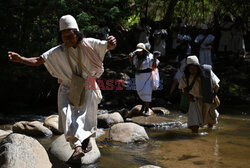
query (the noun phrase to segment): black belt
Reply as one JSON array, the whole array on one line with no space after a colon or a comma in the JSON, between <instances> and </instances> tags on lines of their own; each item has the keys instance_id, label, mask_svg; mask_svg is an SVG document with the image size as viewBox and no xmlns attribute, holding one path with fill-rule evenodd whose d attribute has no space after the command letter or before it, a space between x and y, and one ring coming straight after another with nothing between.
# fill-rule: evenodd
<instances>
[{"instance_id":1,"label":"black belt","mask_svg":"<svg viewBox=\"0 0 250 168\"><path fill-rule=\"evenodd\" d=\"M135 71L138 73L145 73L152 72L152 69L148 68L149 69L140 70Z\"/></svg>"}]
</instances>

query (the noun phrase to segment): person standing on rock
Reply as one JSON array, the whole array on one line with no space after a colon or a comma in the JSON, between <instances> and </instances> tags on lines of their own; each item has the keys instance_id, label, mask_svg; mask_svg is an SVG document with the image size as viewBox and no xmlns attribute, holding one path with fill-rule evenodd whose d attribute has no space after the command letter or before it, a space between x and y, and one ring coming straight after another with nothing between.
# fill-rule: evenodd
<instances>
[{"instance_id":1,"label":"person standing on rock","mask_svg":"<svg viewBox=\"0 0 250 168\"><path fill-rule=\"evenodd\" d=\"M59 36L60 45L52 48L38 57L33 57L29 58L21 56L17 53L13 52L8 52L9 60L15 62L31 66L38 66L44 64L47 69L52 76L58 79L60 86L58 92L58 101L59 123L59 131L64 133L66 139L74 150L72 157L74 159L79 159L92 148L88 138L95 135L97 124L97 113L98 105L102 98L102 96L95 79L100 77L103 72L103 66L102 62L105 54L108 50L113 50L116 46L116 39L112 36L107 37L107 39L102 41L94 38L84 38L82 33L80 32L76 21L74 17L70 15L65 15L60 18L59 25L60 29ZM96 89L86 89L86 80L90 78L92 79L92 83Z\"/></svg>"},{"instance_id":2,"label":"person standing on rock","mask_svg":"<svg viewBox=\"0 0 250 168\"><path fill-rule=\"evenodd\" d=\"M145 44L141 43L138 43L135 51L129 54L129 60L131 65L135 71L136 90L140 98L144 103L143 108L142 106L141 112L143 112L144 111L146 115L150 115L149 109L151 100L152 98L152 91L158 88L159 86L159 73L157 67L160 61L156 58L158 57L160 53L158 52L153 55L146 49Z\"/></svg>"},{"instance_id":3,"label":"person standing on rock","mask_svg":"<svg viewBox=\"0 0 250 168\"><path fill-rule=\"evenodd\" d=\"M189 107L187 115L188 117L188 126L192 131L194 133L198 133L198 128L208 124L208 128L214 126L212 125L217 123L217 119L219 115L216 109L216 97L219 87L219 78L215 75L211 69L211 66L207 65L200 65L197 56L189 56L186 61L187 65L184 71L184 73L179 84L179 89L182 89L185 93L189 101Z\"/></svg>"}]
</instances>

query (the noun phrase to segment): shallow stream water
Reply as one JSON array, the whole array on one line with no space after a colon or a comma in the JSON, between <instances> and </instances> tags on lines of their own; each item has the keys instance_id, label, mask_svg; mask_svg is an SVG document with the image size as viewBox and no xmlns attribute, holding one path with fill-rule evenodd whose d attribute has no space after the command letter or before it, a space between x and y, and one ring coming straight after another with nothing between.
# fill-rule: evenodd
<instances>
[{"instance_id":1,"label":"shallow stream water","mask_svg":"<svg viewBox=\"0 0 250 168\"><path fill-rule=\"evenodd\" d=\"M98 139L97 143L102 155L100 161L94 165L86 166L90 168L96 167L105 168L137 168L144 165L155 165L164 168L189 168L202 167L221 168L219 167L228 168L244 168L249 167L250 163L250 118L249 111L240 112L224 115L220 115L218 124L211 130L205 128L200 130L198 135L190 133L185 124L186 116L175 112L169 117L175 119L176 125L164 127L145 128L149 136L150 140L146 143L128 144L123 144L112 142L106 137ZM44 138L38 139L45 147L47 150L51 142L57 137L52 137L50 138ZM1 125L0 129L8 130L12 127L9 125Z\"/></svg>"}]
</instances>

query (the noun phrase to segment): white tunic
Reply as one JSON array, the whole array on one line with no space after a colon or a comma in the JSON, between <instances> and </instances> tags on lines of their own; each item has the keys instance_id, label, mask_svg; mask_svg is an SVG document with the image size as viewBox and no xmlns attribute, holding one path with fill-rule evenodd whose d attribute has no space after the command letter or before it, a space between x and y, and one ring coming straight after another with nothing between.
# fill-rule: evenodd
<instances>
[{"instance_id":1,"label":"white tunic","mask_svg":"<svg viewBox=\"0 0 250 168\"><path fill-rule=\"evenodd\" d=\"M139 96L142 101L147 102L151 102L152 97L153 85L153 77L152 72L148 72L146 73L136 73L135 77L136 79L136 89ZM144 70L149 68L152 69L153 61L153 56L150 52L150 54L147 54L146 58L142 63L140 67L140 70ZM137 69L138 66L138 59L136 54L133 58L133 63ZM156 61L156 65L158 66L159 62L158 58Z\"/></svg>"},{"instance_id":2,"label":"white tunic","mask_svg":"<svg viewBox=\"0 0 250 168\"><path fill-rule=\"evenodd\" d=\"M215 38L216 37L210 34L207 35L207 36L200 46L200 50L199 57L200 63L201 65L205 64L213 66L212 65L212 57L211 55L212 43L214 40ZM205 35L201 34L197 36L195 40L195 43L199 43L202 39L203 41L204 36Z\"/></svg>"},{"instance_id":3,"label":"white tunic","mask_svg":"<svg viewBox=\"0 0 250 168\"><path fill-rule=\"evenodd\" d=\"M155 31L153 35L154 39L154 51L159 51L161 52L161 56L165 56L166 54L165 55L166 44L165 39L162 38L162 36L167 34L167 31L164 29L159 29L155 30Z\"/></svg>"},{"instance_id":4,"label":"white tunic","mask_svg":"<svg viewBox=\"0 0 250 168\"><path fill-rule=\"evenodd\" d=\"M75 107L71 105L68 99L69 86L71 81L72 71L68 62L66 54L64 45L59 45L44 53L40 56L45 60L45 66L52 76L62 80L61 84L58 91L58 101L59 123L59 130L64 133L67 139L74 137L81 141L81 142L85 139L94 134L97 126L97 113L98 105L101 101L102 97L99 91L95 90L86 90L86 104L82 107ZM105 53L107 50L107 42L91 38L84 38L93 48L101 58L103 61ZM91 69L87 57L80 51L81 57L81 62L91 73L95 73ZM79 73L77 64L71 56L70 57L74 70L75 68ZM70 50L77 56L78 54L77 50L71 47ZM87 73L83 70L82 74L81 74L83 78L87 78Z\"/></svg>"},{"instance_id":5,"label":"white tunic","mask_svg":"<svg viewBox=\"0 0 250 168\"><path fill-rule=\"evenodd\" d=\"M225 46L227 49L227 51L231 51L232 50L231 46L231 42L232 38L230 27L231 28L233 24L232 22L226 22L222 23L220 27L223 29L230 29L228 30L221 30L221 34L220 39L218 50L222 52L224 52Z\"/></svg>"},{"instance_id":6,"label":"white tunic","mask_svg":"<svg viewBox=\"0 0 250 168\"><path fill-rule=\"evenodd\" d=\"M192 89L188 92L194 96L195 102L190 102L189 107L188 114L187 112L188 120L188 127L193 126L203 126L207 124L211 124L212 125L217 123L217 119L219 115L219 114L216 109L215 109L213 104L205 103L204 104L202 100L203 96L202 95L201 82L200 78L197 78L192 88ZM211 70L211 74L212 82L214 90L218 90L219 86L219 79ZM183 75L181 80L179 84L179 89L183 89L187 87L185 77L185 75ZM190 85L193 79L191 76L189 79L189 83Z\"/></svg>"},{"instance_id":7,"label":"white tunic","mask_svg":"<svg viewBox=\"0 0 250 168\"><path fill-rule=\"evenodd\" d=\"M147 49L149 50L151 49L151 45L149 41L150 34L151 28L150 26L140 25L139 24L137 28L142 31L139 33L138 42L140 43L144 43Z\"/></svg>"},{"instance_id":8,"label":"white tunic","mask_svg":"<svg viewBox=\"0 0 250 168\"><path fill-rule=\"evenodd\" d=\"M242 29L234 26L232 29L232 51L235 53L239 53L243 54L245 53L245 49L244 38L243 36L244 34Z\"/></svg>"}]
</instances>

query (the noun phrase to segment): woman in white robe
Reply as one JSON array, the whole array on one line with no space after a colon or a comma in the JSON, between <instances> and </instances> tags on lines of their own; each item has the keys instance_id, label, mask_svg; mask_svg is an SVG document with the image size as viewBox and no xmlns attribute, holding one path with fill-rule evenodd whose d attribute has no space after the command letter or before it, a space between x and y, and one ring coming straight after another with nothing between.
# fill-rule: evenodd
<instances>
[{"instance_id":1,"label":"woman in white robe","mask_svg":"<svg viewBox=\"0 0 250 168\"><path fill-rule=\"evenodd\" d=\"M58 101L59 123L59 130L64 133L66 140L70 142L71 147L75 150L71 157L74 159L78 159L84 155L84 152L88 152L89 138L90 136L94 136L97 125L97 109L101 99L102 98L100 90L94 89L86 89L85 100L84 105L79 107L73 106L69 99L69 90L72 77L72 72L76 71L80 73L79 67L76 62L71 56L72 70L69 62L68 62L66 50L80 58L79 62L85 66L91 75L91 77L99 77L103 71L100 66L97 68L92 68L94 67L89 58L86 54L88 50L93 50L100 61L102 61L106 52L115 48L116 44L116 40L113 36L109 36L106 42L91 38L83 38L83 35L79 31L76 21L73 16L69 15L61 16L60 23L59 21L62 44L55 47L42 54L40 57L33 57L29 58L23 57L16 53L12 52L8 52L9 59L14 62L16 62L31 66L38 66L44 64L47 69L52 76L59 79L60 83L61 83L58 92ZM89 78L89 73L82 69L82 74L78 74L83 78ZM89 46L86 51L80 50L84 42ZM98 87L95 81L95 83L96 89Z\"/></svg>"},{"instance_id":2,"label":"woman in white robe","mask_svg":"<svg viewBox=\"0 0 250 168\"><path fill-rule=\"evenodd\" d=\"M148 51L143 43L138 43L137 48L134 52L130 54L130 62L136 70L135 77L137 94L138 94L140 98L145 104L145 109L142 108L142 112L144 111L146 115L149 115L149 109L150 103L152 99L152 91L158 87L159 87L159 80L157 81L153 79L157 76L159 76L157 68L159 61L157 58L157 54L152 54ZM154 76L151 72L153 71L155 70ZM153 83L156 82L158 83Z\"/></svg>"},{"instance_id":3,"label":"woman in white robe","mask_svg":"<svg viewBox=\"0 0 250 168\"><path fill-rule=\"evenodd\" d=\"M200 64L202 65L205 64L213 66L212 65L212 51L211 53L212 48L212 44L215 38L216 37L211 34L207 34L207 30L208 28L206 24L203 24L202 27L203 33L198 35L195 39L195 41L194 42L199 44L200 48L199 55Z\"/></svg>"},{"instance_id":4,"label":"woman in white robe","mask_svg":"<svg viewBox=\"0 0 250 168\"><path fill-rule=\"evenodd\" d=\"M217 119L219 115L213 103L205 103L204 100L204 96L202 93L201 77L199 71L199 62L197 57L195 56L191 56L187 57L187 66L185 70L185 72L189 74L189 78L184 74L181 80L179 85L179 89L186 90L186 93L190 103L189 105L189 109L187 114L188 118L188 128L190 128L191 129L193 133L198 133L198 129L203 126L207 124L210 127L217 123ZM216 75L210 69L211 77L213 94L214 96L217 92L219 88L219 81L220 81ZM187 90L188 86L190 88ZM193 82L194 79L194 84Z\"/></svg>"}]
</instances>

